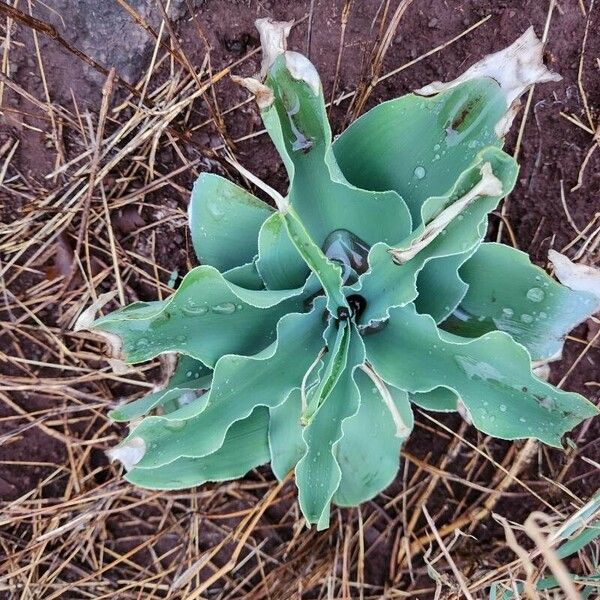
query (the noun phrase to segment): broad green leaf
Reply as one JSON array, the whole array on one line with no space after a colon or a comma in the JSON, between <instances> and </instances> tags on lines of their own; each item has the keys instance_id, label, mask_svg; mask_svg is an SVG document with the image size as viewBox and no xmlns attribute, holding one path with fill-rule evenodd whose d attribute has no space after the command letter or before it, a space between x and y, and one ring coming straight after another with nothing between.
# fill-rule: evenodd
<instances>
[{"instance_id":1,"label":"broad green leaf","mask_svg":"<svg viewBox=\"0 0 600 600\"><path fill-rule=\"evenodd\" d=\"M561 351L566 334L600 308L600 300L590 293L573 291L555 281L542 269L532 264L526 254L508 246L494 243L486 243L481 245L473 256L461 267L460 276L468 284L468 292L450 319L443 324L444 329L463 336L476 337L495 329L509 333L515 340L526 347L534 359L550 358Z\"/></svg>"},{"instance_id":2,"label":"broad green leaf","mask_svg":"<svg viewBox=\"0 0 600 600\"><path fill-rule=\"evenodd\" d=\"M176 368L168 383L164 389L147 395L135 401L124 404L109 412L109 417L116 422L122 422L131 421L146 415L152 410L160 406L166 409L173 407L178 407L191 402L203 402L204 398L198 398L200 391L209 389L212 381L212 370L205 366L200 362L189 357L181 355L178 359Z\"/></svg>"},{"instance_id":3,"label":"broad green leaf","mask_svg":"<svg viewBox=\"0 0 600 600\"><path fill-rule=\"evenodd\" d=\"M254 468L269 461L269 450L267 440L267 431L269 420L268 409L259 406L245 419L235 422L227 432L222 446L212 454L198 458L179 458L169 464L153 469L132 469L124 477L131 483L150 489L177 489L193 487L211 481L223 481L241 477Z\"/></svg>"},{"instance_id":4,"label":"broad green leaf","mask_svg":"<svg viewBox=\"0 0 600 600\"><path fill-rule=\"evenodd\" d=\"M414 393L409 395L411 401L420 407L428 410L440 412L455 412L457 408L458 397L454 392L447 388L443 387L439 387L430 391L419 393Z\"/></svg>"},{"instance_id":5,"label":"broad green leaf","mask_svg":"<svg viewBox=\"0 0 600 600\"><path fill-rule=\"evenodd\" d=\"M342 360L342 364L336 365L330 372L337 371L338 375L334 380L333 385L302 433L307 449L306 453L296 466L296 482L298 489L300 507L308 523L316 523L318 531L327 528L329 524L330 514L330 504L340 483L341 471L336 457L338 444L342 434L343 421L358 411L360 399L359 391L353 377L355 369L364 362L364 344L356 329L348 327L349 334L347 350L341 355L331 357L332 362Z\"/></svg>"},{"instance_id":6,"label":"broad green leaf","mask_svg":"<svg viewBox=\"0 0 600 600\"><path fill-rule=\"evenodd\" d=\"M296 465L306 451L306 446L302 436L301 415L302 415L301 394L300 389L294 389L283 403L270 410L269 442L271 462L271 469L279 481L283 480L286 476Z\"/></svg>"},{"instance_id":7,"label":"broad green leaf","mask_svg":"<svg viewBox=\"0 0 600 600\"><path fill-rule=\"evenodd\" d=\"M355 506L373 497L387 487L395 477L399 466L400 448L405 438L396 436L396 430L388 408L370 379L363 371L355 371L355 381L360 393L360 406L357 412L343 422L343 435L338 444L336 454L337 461L341 471L341 481L332 500L339 506ZM407 393L390 386L389 390L395 405L408 429L413 430L413 416Z\"/></svg>"},{"instance_id":8,"label":"broad green leaf","mask_svg":"<svg viewBox=\"0 0 600 600\"><path fill-rule=\"evenodd\" d=\"M494 127L507 110L504 94L498 84L490 78L481 78L464 83L432 97L426 98L411 94L380 104L357 120L336 139L333 148L340 168L350 182L364 189L396 191L408 204L415 226L420 223L422 206L427 198L441 194L451 187L462 172L469 167L478 152L486 146L501 146L501 141L494 132Z\"/></svg>"},{"instance_id":9,"label":"broad green leaf","mask_svg":"<svg viewBox=\"0 0 600 600\"><path fill-rule=\"evenodd\" d=\"M276 213L266 220L260 231L258 240L259 250L259 256L256 263L257 269L267 288L271 290L291 289L302 286L310 272L308 265L304 261L287 233L284 219L280 213Z\"/></svg>"},{"instance_id":10,"label":"broad green leaf","mask_svg":"<svg viewBox=\"0 0 600 600\"><path fill-rule=\"evenodd\" d=\"M254 356L225 355L216 363L213 379L206 406L201 412L193 403L167 415L146 417L131 433L129 437L140 437L148 442L148 449L136 468L154 468L168 463L180 457L202 457L216 451L222 444L226 433L233 423L245 418L258 406L276 407L286 399L292 390L301 386L304 375L324 346L323 329L324 300L319 298L310 314L291 313L282 318L277 327L277 339L272 345Z\"/></svg>"},{"instance_id":11,"label":"broad green leaf","mask_svg":"<svg viewBox=\"0 0 600 600\"><path fill-rule=\"evenodd\" d=\"M256 266L256 262L254 259L252 262L244 264L229 270L223 273L224 278L231 283L248 290L264 290L265 288L264 283L259 274Z\"/></svg>"},{"instance_id":12,"label":"broad green leaf","mask_svg":"<svg viewBox=\"0 0 600 600\"><path fill-rule=\"evenodd\" d=\"M288 235L302 258L319 280L327 297L327 305L330 312L335 315L338 308L348 306L342 290L342 270L340 266L327 258L313 240L298 217L294 213L292 208L286 215L281 215Z\"/></svg>"},{"instance_id":13,"label":"broad green leaf","mask_svg":"<svg viewBox=\"0 0 600 600\"><path fill-rule=\"evenodd\" d=\"M202 173L194 185L189 207L189 222L194 249L200 262L214 267L222 272L252 261L258 250L257 245L258 233L262 224L273 212L272 208L245 190L226 179L210 173Z\"/></svg>"},{"instance_id":14,"label":"broad green leaf","mask_svg":"<svg viewBox=\"0 0 600 600\"><path fill-rule=\"evenodd\" d=\"M327 342L327 360L325 360L325 368L320 380L307 395L307 405L301 417L302 421L307 424L311 421L315 414L326 400L344 372L351 343L351 334L352 328L347 319L336 323L334 326L326 331L325 336ZM336 332L332 333L331 329Z\"/></svg>"},{"instance_id":15,"label":"broad green leaf","mask_svg":"<svg viewBox=\"0 0 600 600\"><path fill-rule=\"evenodd\" d=\"M315 242L320 246L332 231L340 229L350 231L369 245L382 241L391 244L398 243L411 232L411 218L406 204L398 194L392 191L377 192L370 188L361 189L349 183L340 170L331 146L332 137L324 102L322 88L319 83L318 94L306 81L294 78L286 66L287 57L290 53L277 57L271 68L266 84L273 89L275 99L272 105L263 112L267 129L282 156L287 156L286 164L290 181L289 201Z\"/></svg>"},{"instance_id":16,"label":"broad green leaf","mask_svg":"<svg viewBox=\"0 0 600 600\"><path fill-rule=\"evenodd\" d=\"M177 291L166 301L134 305L112 313L95 321L92 328L115 334L121 338L126 362L133 363L144 361L166 352L176 351L201 361L211 368L222 355L230 353L252 354L268 346L273 340L276 324L282 316L292 311L303 309L304 301L312 292L299 289L278 291L248 290L231 283L213 267L203 266L194 269L187 274Z\"/></svg>"},{"instance_id":17,"label":"broad green leaf","mask_svg":"<svg viewBox=\"0 0 600 600\"><path fill-rule=\"evenodd\" d=\"M418 294L414 301L418 312L431 315L437 323L443 321L454 311L466 294L468 286L461 278L458 272L459 267L472 255L475 248L466 253L433 259L425 263L423 267L417 274L416 285Z\"/></svg>"},{"instance_id":18,"label":"broad green leaf","mask_svg":"<svg viewBox=\"0 0 600 600\"><path fill-rule=\"evenodd\" d=\"M284 160L290 181L289 199L293 212L293 219L286 219L289 228L293 221L299 221L317 247L322 247L328 235L337 230L349 231L368 245L382 241L393 244L405 238L411 231L411 218L404 201L394 191L376 192L359 189L349 184L341 174L331 150L331 133L325 110L321 87L318 94L306 81L292 77L286 66L286 55L279 56L271 68L267 82L274 92L274 103L261 112L267 130ZM259 270L268 288L276 289L283 284L297 283L305 270L285 239L281 240L283 229L273 222L264 226L261 234ZM278 273L271 273L271 264L277 269L277 261L285 257L290 274L282 278ZM306 259L302 248L295 244L300 254Z\"/></svg>"},{"instance_id":19,"label":"broad green leaf","mask_svg":"<svg viewBox=\"0 0 600 600\"><path fill-rule=\"evenodd\" d=\"M430 316L417 314L412 304L402 308L391 310L388 325L376 334L364 338L367 351L367 357L381 378L391 384L412 393L429 391L438 386L446 387L459 395L470 414L474 425L483 432L503 439L536 438L550 445L561 447L561 436L587 418L598 415L598 409L578 394L563 392L532 375L530 357L524 348L504 332L492 332L473 340L459 337L439 330ZM401 344L397 340L410 340L411 344Z\"/></svg>"},{"instance_id":20,"label":"broad green leaf","mask_svg":"<svg viewBox=\"0 0 600 600\"><path fill-rule=\"evenodd\" d=\"M300 389L294 389L282 404L269 410L270 411L269 443L271 455L271 468L278 479L282 480L296 465L305 453L307 448L303 438L302 413L302 393ZM329 354L325 354L323 358L319 360L317 364L311 367L304 382L307 395L311 392L313 387L322 380L321 371L324 361Z\"/></svg>"},{"instance_id":21,"label":"broad green leaf","mask_svg":"<svg viewBox=\"0 0 600 600\"><path fill-rule=\"evenodd\" d=\"M382 243L374 245L369 254L369 270L361 277L356 289L360 289L367 301L367 307L362 316L362 323L386 319L389 308L396 306L402 306L414 300L417 296L417 275L428 262L436 259L459 255L466 257L481 243L487 228L487 213L495 208L499 201L499 197L484 196L475 200L419 253L406 263L399 265L394 262L389 252L392 248ZM460 198L481 180L481 169L485 163L489 163L495 176L502 182L504 195L512 189L516 178L517 170L515 160L497 148L487 148L477 155L476 161L460 176L446 196L448 205ZM401 249L410 248L411 239L397 247ZM446 304L442 304L442 311L445 311ZM419 236L418 230L413 236Z\"/></svg>"}]
</instances>

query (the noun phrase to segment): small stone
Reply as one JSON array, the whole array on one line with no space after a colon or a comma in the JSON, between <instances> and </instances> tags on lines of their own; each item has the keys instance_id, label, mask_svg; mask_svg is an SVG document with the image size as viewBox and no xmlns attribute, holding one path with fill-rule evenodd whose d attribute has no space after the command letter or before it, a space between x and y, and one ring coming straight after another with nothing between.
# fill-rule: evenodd
<instances>
[{"instance_id":1,"label":"small stone","mask_svg":"<svg viewBox=\"0 0 600 600\"><path fill-rule=\"evenodd\" d=\"M434 28L436 27L438 23L438 19L434 17L429 20L428 25L429 28Z\"/></svg>"}]
</instances>

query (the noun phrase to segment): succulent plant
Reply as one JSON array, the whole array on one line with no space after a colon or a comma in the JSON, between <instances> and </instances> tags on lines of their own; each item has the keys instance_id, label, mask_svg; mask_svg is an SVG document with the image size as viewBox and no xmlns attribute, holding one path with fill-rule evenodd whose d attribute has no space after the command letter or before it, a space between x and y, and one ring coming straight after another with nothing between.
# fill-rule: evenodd
<instances>
[{"instance_id":1,"label":"succulent plant","mask_svg":"<svg viewBox=\"0 0 600 600\"><path fill-rule=\"evenodd\" d=\"M582 396L555 388L532 372L560 354L565 334L599 308L598 273L557 253L551 257L566 286L558 283L520 251L501 244L484 242L488 214L514 186L518 169L514 159L500 149L522 94L535 83L558 78L541 63L541 44L531 29L505 50L487 57L451 83L438 83L374 107L333 141L317 70L303 55L285 49L290 24L258 20L264 54L260 78L237 79L256 96L264 124L286 167L290 188L285 198L236 163L238 169L274 201L275 209L235 184L215 174L203 173L194 186L189 211L192 240L201 265L188 273L175 293L165 301L139 302L95 320L90 327L110 339L114 355L135 364L169 352L180 356L166 388L112 410L113 420L130 422L131 434L109 453L125 465L127 480L145 488L176 489L239 477L254 467L269 462L279 480L293 470L305 521L323 529L329 525L330 505L355 506L389 486L399 467L400 446L414 427L411 403L432 411L458 411L483 433L509 440L532 437L559 448L563 434L599 411Z\"/></svg>"}]
</instances>

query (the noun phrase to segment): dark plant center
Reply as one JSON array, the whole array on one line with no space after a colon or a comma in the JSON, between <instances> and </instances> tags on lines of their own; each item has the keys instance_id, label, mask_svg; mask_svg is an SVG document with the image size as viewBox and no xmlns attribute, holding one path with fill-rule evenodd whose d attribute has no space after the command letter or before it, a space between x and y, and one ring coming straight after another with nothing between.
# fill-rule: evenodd
<instances>
[{"instance_id":1,"label":"dark plant center","mask_svg":"<svg viewBox=\"0 0 600 600\"><path fill-rule=\"evenodd\" d=\"M367 303L364 297L358 294L353 294L355 295L348 296L347 299L352 315L351 316L357 321L359 320L366 307Z\"/></svg>"},{"instance_id":2,"label":"dark plant center","mask_svg":"<svg viewBox=\"0 0 600 600\"><path fill-rule=\"evenodd\" d=\"M351 319L357 322L365 308L367 303L364 297L357 294L355 294L347 297L348 307L339 307L337 310L337 322L346 321Z\"/></svg>"},{"instance_id":3,"label":"dark plant center","mask_svg":"<svg viewBox=\"0 0 600 600\"><path fill-rule=\"evenodd\" d=\"M330 233L325 240L323 244L322 249L326 257L342 266L342 278L345 284L353 273L358 276L367 271L368 267L368 255L370 248L368 244L351 232L345 229L338 229Z\"/></svg>"}]
</instances>

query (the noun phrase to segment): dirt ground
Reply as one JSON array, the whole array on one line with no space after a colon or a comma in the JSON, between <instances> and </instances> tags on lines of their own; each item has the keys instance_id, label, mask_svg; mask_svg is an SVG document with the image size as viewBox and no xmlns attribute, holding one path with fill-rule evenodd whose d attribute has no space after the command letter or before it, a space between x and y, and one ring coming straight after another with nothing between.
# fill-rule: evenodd
<instances>
[{"instance_id":1,"label":"dirt ground","mask_svg":"<svg viewBox=\"0 0 600 600\"><path fill-rule=\"evenodd\" d=\"M192 182L204 170L240 179L223 158L228 152L273 187L285 191L285 172L245 91L231 82L229 72L249 76L258 70L260 57L254 19L263 16L296 21L289 46L308 54L321 75L335 133L357 116L353 92L378 78L364 110L437 79L452 79L482 55L508 45L530 25L547 38L545 60L564 80L536 87L514 125L506 145L522 165L517 186L499 213L492 216L489 237L512 243L545 267L548 248L555 247L590 264L600 263L600 152L594 150L600 118L600 10L588 0L413 1L399 22L380 69L372 73L372 59L399 3L393 0L105 0L49 0L37 3L19 0L0 4L2 74L0 78L0 516L0 598L183 598L412 598L465 597L445 556L435 562L436 579L428 575L428 564L441 553L421 509L426 506L473 598L486 597L490 582L524 576L494 512L520 524L534 510L565 519L600 488L600 420L582 425L572 436L577 447L565 453L526 443L511 444L488 438L467 427L460 418L416 411L416 429L404 451L403 467L391 488L358 509L335 510L330 530L319 534L302 527L291 482L279 487L267 466L236 482L176 493L151 493L127 485L103 454L124 432L107 420L106 412L124 398L139 397L162 378L159 360L126 375L114 375L101 358L102 346L91 334L70 331L75 317L98 294L115 288L124 302L162 298L194 263L185 214ZM552 364L552 381L596 401L600 399L598 321L593 318L570 335L562 360ZM589 561L579 556L566 565L572 572L589 573ZM106 84L111 66L117 72L111 86ZM517 539L531 548L523 533Z\"/></svg>"}]
</instances>

